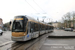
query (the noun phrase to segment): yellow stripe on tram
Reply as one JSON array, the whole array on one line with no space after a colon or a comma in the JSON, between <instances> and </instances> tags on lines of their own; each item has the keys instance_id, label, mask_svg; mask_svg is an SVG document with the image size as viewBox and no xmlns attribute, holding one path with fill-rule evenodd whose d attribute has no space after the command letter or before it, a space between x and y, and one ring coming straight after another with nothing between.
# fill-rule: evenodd
<instances>
[{"instance_id":1,"label":"yellow stripe on tram","mask_svg":"<svg viewBox=\"0 0 75 50\"><path fill-rule=\"evenodd\" d=\"M17 37L25 36L27 33L25 32L12 32L12 36Z\"/></svg>"},{"instance_id":2,"label":"yellow stripe on tram","mask_svg":"<svg viewBox=\"0 0 75 50\"><path fill-rule=\"evenodd\" d=\"M13 20L23 20L23 18L16 18Z\"/></svg>"}]
</instances>

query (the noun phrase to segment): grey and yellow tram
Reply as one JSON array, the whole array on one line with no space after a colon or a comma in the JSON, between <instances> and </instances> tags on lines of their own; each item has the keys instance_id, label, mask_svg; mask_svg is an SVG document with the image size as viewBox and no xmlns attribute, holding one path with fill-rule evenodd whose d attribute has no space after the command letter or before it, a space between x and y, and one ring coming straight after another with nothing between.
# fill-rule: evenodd
<instances>
[{"instance_id":1,"label":"grey and yellow tram","mask_svg":"<svg viewBox=\"0 0 75 50\"><path fill-rule=\"evenodd\" d=\"M12 37L11 37L13 41L26 41L31 39L36 38L45 33L47 33L53 31L53 26L42 22L38 22L38 21L28 16L15 16L15 17L11 25L12 29L11 27L12 31Z\"/></svg>"}]
</instances>

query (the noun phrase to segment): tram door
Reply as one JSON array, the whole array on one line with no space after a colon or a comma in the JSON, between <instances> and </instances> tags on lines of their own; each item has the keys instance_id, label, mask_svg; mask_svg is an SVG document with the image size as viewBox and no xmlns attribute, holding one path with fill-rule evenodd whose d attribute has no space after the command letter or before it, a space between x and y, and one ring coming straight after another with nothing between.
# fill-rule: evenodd
<instances>
[{"instance_id":1,"label":"tram door","mask_svg":"<svg viewBox=\"0 0 75 50\"><path fill-rule=\"evenodd\" d=\"M31 38L34 38L34 23L32 22L30 22L30 28Z\"/></svg>"},{"instance_id":2,"label":"tram door","mask_svg":"<svg viewBox=\"0 0 75 50\"><path fill-rule=\"evenodd\" d=\"M37 25L39 26L39 35L40 37L41 29L41 24Z\"/></svg>"}]
</instances>

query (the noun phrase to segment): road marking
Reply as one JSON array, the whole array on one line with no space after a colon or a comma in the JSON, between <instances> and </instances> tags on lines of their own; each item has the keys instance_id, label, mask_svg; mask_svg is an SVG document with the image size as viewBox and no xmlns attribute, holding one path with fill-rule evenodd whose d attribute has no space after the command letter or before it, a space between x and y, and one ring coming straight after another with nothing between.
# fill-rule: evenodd
<instances>
[{"instance_id":1,"label":"road marking","mask_svg":"<svg viewBox=\"0 0 75 50\"><path fill-rule=\"evenodd\" d=\"M12 41L7 41L9 42L2 43L0 46L1 47L8 44L14 42Z\"/></svg>"},{"instance_id":2,"label":"road marking","mask_svg":"<svg viewBox=\"0 0 75 50\"><path fill-rule=\"evenodd\" d=\"M46 43L43 45L69 45L67 44L50 44Z\"/></svg>"}]
</instances>

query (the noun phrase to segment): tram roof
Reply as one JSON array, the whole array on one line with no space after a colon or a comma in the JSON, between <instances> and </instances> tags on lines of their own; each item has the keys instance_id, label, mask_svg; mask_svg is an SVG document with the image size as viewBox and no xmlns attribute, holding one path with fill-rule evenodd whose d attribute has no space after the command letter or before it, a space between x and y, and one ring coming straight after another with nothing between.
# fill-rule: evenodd
<instances>
[{"instance_id":1,"label":"tram roof","mask_svg":"<svg viewBox=\"0 0 75 50\"><path fill-rule=\"evenodd\" d=\"M32 20L37 22L43 24L51 26L53 26L47 23L36 20L32 17L26 15L24 16L28 18L28 20Z\"/></svg>"},{"instance_id":2,"label":"tram roof","mask_svg":"<svg viewBox=\"0 0 75 50\"><path fill-rule=\"evenodd\" d=\"M37 22L40 23L45 24L47 23L41 22L40 21L33 19L35 18L28 16L24 16L28 18L28 20L32 20Z\"/></svg>"},{"instance_id":3,"label":"tram roof","mask_svg":"<svg viewBox=\"0 0 75 50\"><path fill-rule=\"evenodd\" d=\"M36 20L32 17L25 15L17 15L19 16L23 16L27 18L29 19L27 20L32 20L38 23L45 24L46 25L53 26L47 23Z\"/></svg>"}]
</instances>

